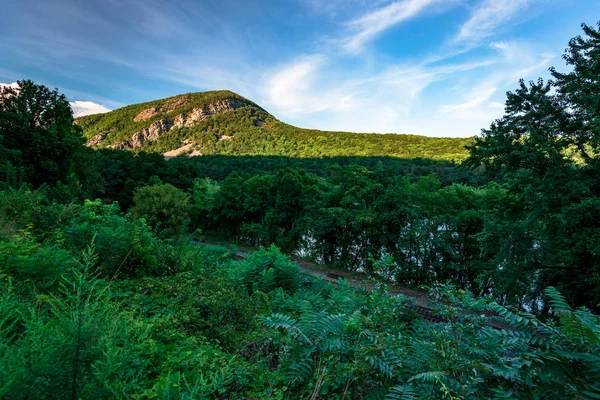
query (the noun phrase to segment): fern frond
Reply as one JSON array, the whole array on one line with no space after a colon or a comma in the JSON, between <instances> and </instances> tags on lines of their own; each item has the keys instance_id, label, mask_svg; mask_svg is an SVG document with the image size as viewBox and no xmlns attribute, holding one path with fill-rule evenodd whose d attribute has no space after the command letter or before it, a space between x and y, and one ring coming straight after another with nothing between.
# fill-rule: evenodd
<instances>
[{"instance_id":1,"label":"fern frond","mask_svg":"<svg viewBox=\"0 0 600 400\"><path fill-rule=\"evenodd\" d=\"M549 300L549 304L554 310L554 312L558 314L567 312L572 313L573 311L571 307L563 296L559 293L557 289L551 286L546 288L545 293Z\"/></svg>"},{"instance_id":2,"label":"fern frond","mask_svg":"<svg viewBox=\"0 0 600 400\"><path fill-rule=\"evenodd\" d=\"M299 321L296 320L289 316L284 314L275 313L268 317L264 317L260 320L265 326L273 329L282 329L295 338L312 345L312 342L301 329Z\"/></svg>"},{"instance_id":3,"label":"fern frond","mask_svg":"<svg viewBox=\"0 0 600 400\"><path fill-rule=\"evenodd\" d=\"M313 369L313 365L310 359L303 358L298 360L291 364L286 374L287 381L293 385L300 384L304 382L311 376Z\"/></svg>"},{"instance_id":4,"label":"fern frond","mask_svg":"<svg viewBox=\"0 0 600 400\"><path fill-rule=\"evenodd\" d=\"M440 371L433 371L429 372L426 372L415 375L410 378L409 378L408 382L416 381L420 381L431 384L441 381L442 378L446 376L446 372Z\"/></svg>"},{"instance_id":5,"label":"fern frond","mask_svg":"<svg viewBox=\"0 0 600 400\"><path fill-rule=\"evenodd\" d=\"M405 385L398 385L391 388L388 393L385 397L385 400L411 400L416 399L416 393L412 387Z\"/></svg>"}]
</instances>

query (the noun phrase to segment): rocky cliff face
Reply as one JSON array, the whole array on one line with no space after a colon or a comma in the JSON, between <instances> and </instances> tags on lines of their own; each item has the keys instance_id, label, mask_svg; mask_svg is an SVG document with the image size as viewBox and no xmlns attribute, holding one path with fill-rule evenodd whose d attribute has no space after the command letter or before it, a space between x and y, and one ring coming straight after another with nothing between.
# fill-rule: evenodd
<instances>
[{"instance_id":1,"label":"rocky cliff face","mask_svg":"<svg viewBox=\"0 0 600 400\"><path fill-rule=\"evenodd\" d=\"M158 120L132 135L129 139L122 143L110 146L110 148L125 150L131 150L141 147L144 142L149 141L154 141L172 129L193 126L195 123L209 119L215 115L233 111L248 104L241 100L233 98L231 99L221 100L195 108L189 112ZM165 110L152 107L144 110L135 116L134 121L141 122L149 119L159 114L174 111L179 107L186 103L180 100L177 104L168 104ZM99 145L108 136L110 132L103 132L94 136L87 141L86 146L93 147Z\"/></svg>"}]
</instances>

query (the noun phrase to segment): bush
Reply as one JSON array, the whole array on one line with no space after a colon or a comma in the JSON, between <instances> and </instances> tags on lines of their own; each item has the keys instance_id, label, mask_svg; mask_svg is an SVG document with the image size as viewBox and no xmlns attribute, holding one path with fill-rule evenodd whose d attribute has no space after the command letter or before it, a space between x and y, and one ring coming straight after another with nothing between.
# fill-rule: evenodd
<instances>
[{"instance_id":1,"label":"bush","mask_svg":"<svg viewBox=\"0 0 600 400\"><path fill-rule=\"evenodd\" d=\"M88 276L95 262L94 252L88 251L83 261L83 268L66 281L60 294L40 297L38 301L30 306L23 306L23 301L11 292L0 298L0 397L4 399L43 399L84 398L107 399L130 397L138 391L143 383L145 364L144 357L149 348L143 328L133 320L129 314L119 310Z\"/></svg>"},{"instance_id":2,"label":"bush","mask_svg":"<svg viewBox=\"0 0 600 400\"><path fill-rule=\"evenodd\" d=\"M151 186L143 187L135 191L134 200L134 206L131 208L131 212L135 218L145 218L148 224L154 229L161 230L165 230L168 235L173 235L182 232L185 225L188 221L190 208L190 197L186 193L170 184L159 184Z\"/></svg>"},{"instance_id":3,"label":"bush","mask_svg":"<svg viewBox=\"0 0 600 400\"><path fill-rule=\"evenodd\" d=\"M240 272L242 283L250 293L258 291L267 293L279 288L283 289L286 293L291 294L295 293L302 283L302 277L299 267L285 255L276 246L272 245L267 249L261 248L260 250L252 253L244 260L239 262L237 266Z\"/></svg>"},{"instance_id":4,"label":"bush","mask_svg":"<svg viewBox=\"0 0 600 400\"><path fill-rule=\"evenodd\" d=\"M93 239L99 256L99 270L102 276L111 278L117 276L122 277L136 277L177 273L186 260L180 261L171 246L157 238L143 220L132 220L127 216L122 215L117 204L104 205L98 200L87 201L81 206L77 206L70 221L61 229L55 230L51 239L74 252L82 252Z\"/></svg>"},{"instance_id":5,"label":"bush","mask_svg":"<svg viewBox=\"0 0 600 400\"><path fill-rule=\"evenodd\" d=\"M46 186L35 190L31 190L26 186L22 186L18 188L9 188L4 191L0 191L0 230L9 236L13 235L20 232L27 232L33 234L36 238L43 239L53 230L60 226L65 221L72 217L74 207L68 204L64 205L51 202L48 198Z\"/></svg>"},{"instance_id":6,"label":"bush","mask_svg":"<svg viewBox=\"0 0 600 400\"><path fill-rule=\"evenodd\" d=\"M268 302L264 295L257 293L251 297L221 273L198 274L198 273L185 272L172 277L152 278L126 282L120 285L122 298L131 305L140 307L145 318L150 319L156 336L168 342L173 329L186 336L203 336L218 343L226 348L239 349L243 345L245 336L255 328L257 315L268 311Z\"/></svg>"},{"instance_id":7,"label":"bush","mask_svg":"<svg viewBox=\"0 0 600 400\"><path fill-rule=\"evenodd\" d=\"M9 239L0 235L0 274L5 274L7 279L11 280L18 289L26 292L33 289L33 293L44 292L57 288L61 276L70 272L75 267L77 260L68 252L58 246L45 243L36 243L30 235L16 235Z\"/></svg>"}]
</instances>

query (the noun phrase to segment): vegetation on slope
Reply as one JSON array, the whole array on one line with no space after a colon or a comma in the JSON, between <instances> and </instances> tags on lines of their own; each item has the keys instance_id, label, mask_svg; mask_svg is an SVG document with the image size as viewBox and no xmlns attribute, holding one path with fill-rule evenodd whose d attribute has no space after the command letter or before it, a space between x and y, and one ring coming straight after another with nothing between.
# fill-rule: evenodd
<instances>
[{"instance_id":1,"label":"vegetation on slope","mask_svg":"<svg viewBox=\"0 0 600 400\"><path fill-rule=\"evenodd\" d=\"M190 143L194 144L187 151L195 150L203 155L261 155L295 157L377 156L395 157L408 159L425 158L434 160L459 161L467 156L465 146L473 142L473 138L434 138L415 135L380 134L362 134L343 132L330 132L297 128L279 121L256 105L250 102L246 106L214 116L204 121L199 121L191 127L175 127L163 134L155 141L145 141L138 150L165 153ZM167 104L173 104L179 97L125 107L105 114L85 117L78 119L78 123L83 129L85 137L89 138L101 132L110 132L103 146L120 143L154 122L165 118L187 113L201 103L232 97L241 98L229 91L187 94L183 96L192 96L195 100L167 113L158 114L149 119L135 123L134 119L141 111L153 107L163 107Z\"/></svg>"},{"instance_id":2,"label":"vegetation on slope","mask_svg":"<svg viewBox=\"0 0 600 400\"><path fill-rule=\"evenodd\" d=\"M78 118L76 123L82 128L84 137L88 139L102 132L109 132L104 145L121 143L135 133L154 122L170 117L191 112L195 108L223 100L235 99L259 109L260 107L239 95L230 91L223 90L198 93L189 93L155 101L130 105L108 113L91 115ZM136 121L136 117L144 110L155 110L147 118Z\"/></svg>"}]
</instances>

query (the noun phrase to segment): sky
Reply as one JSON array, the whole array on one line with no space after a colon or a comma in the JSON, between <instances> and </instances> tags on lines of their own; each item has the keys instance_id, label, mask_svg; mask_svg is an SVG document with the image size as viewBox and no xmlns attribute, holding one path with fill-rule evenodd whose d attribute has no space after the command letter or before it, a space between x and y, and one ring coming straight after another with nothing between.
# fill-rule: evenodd
<instances>
[{"instance_id":1,"label":"sky","mask_svg":"<svg viewBox=\"0 0 600 400\"><path fill-rule=\"evenodd\" d=\"M0 0L0 83L9 84L21 79L31 79L66 94L76 115L103 112L127 105L188 92L229 89L256 102L278 119L300 127L375 133L407 133L441 137L474 136L502 115L507 91L516 89L519 79L549 78L548 68L567 69L561 57L570 39L581 33L581 23L595 25L600 19L600 0L184 0Z\"/></svg>"}]
</instances>

